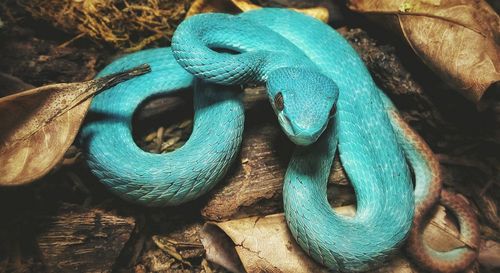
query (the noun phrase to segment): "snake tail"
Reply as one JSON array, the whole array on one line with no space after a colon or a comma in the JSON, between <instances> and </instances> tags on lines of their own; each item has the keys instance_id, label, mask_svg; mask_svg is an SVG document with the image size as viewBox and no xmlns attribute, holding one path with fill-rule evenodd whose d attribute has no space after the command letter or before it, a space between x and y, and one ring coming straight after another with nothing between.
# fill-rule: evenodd
<instances>
[{"instance_id":1,"label":"snake tail","mask_svg":"<svg viewBox=\"0 0 500 273\"><path fill-rule=\"evenodd\" d=\"M461 197L448 191L442 189L442 181L441 168L439 162L428 145L403 119L387 97L382 93L387 110L390 114L391 120L407 158L414 172L415 178L415 215L412 228L408 237L406 246L407 252L419 266L432 272L448 273L465 271L477 257L480 240L478 223L477 218L470 207ZM437 203L441 203L445 208L449 209L458 220L460 228L460 238L466 245L446 252L434 250L424 242L423 232L428 223Z\"/></svg>"}]
</instances>

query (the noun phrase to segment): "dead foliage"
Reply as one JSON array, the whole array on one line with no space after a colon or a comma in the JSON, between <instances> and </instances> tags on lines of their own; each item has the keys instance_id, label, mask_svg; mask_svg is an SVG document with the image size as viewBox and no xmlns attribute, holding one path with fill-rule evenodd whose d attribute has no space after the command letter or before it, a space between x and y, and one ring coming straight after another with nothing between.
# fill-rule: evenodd
<instances>
[{"instance_id":1,"label":"dead foliage","mask_svg":"<svg viewBox=\"0 0 500 273\"><path fill-rule=\"evenodd\" d=\"M17 1L22 6L36 18L50 21L56 27L75 34L79 37L86 36L96 40L107 42L115 47L129 51L135 51L161 39L167 40L171 37L176 26L184 18L189 0L164 1L156 0L102 0L80 1L36 0L32 1L24 0Z\"/></svg>"},{"instance_id":2,"label":"dead foliage","mask_svg":"<svg viewBox=\"0 0 500 273\"><path fill-rule=\"evenodd\" d=\"M186 16L191 16L199 13L216 12L221 12L230 13L234 14L251 10L263 8L249 0L195 0L191 6ZM329 11L327 8L320 6L315 7L311 7L297 8L289 7L292 9L299 12L309 15L325 22L329 22Z\"/></svg>"},{"instance_id":3,"label":"dead foliage","mask_svg":"<svg viewBox=\"0 0 500 273\"><path fill-rule=\"evenodd\" d=\"M500 81L500 17L484 0L445 0L441 1L429 0L390 0L386 1L368 0L349 0L349 9L369 15L382 24L397 30L404 38L418 56L445 81L471 101L478 102L486 90L494 83Z\"/></svg>"},{"instance_id":4,"label":"dead foliage","mask_svg":"<svg viewBox=\"0 0 500 273\"><path fill-rule=\"evenodd\" d=\"M74 140L90 104L92 97L99 92L126 80L149 71L149 66L143 66L137 68L94 80L78 83L55 84L29 90L8 96L0 99L0 162L0 185L16 185L28 183L44 175L52 169L61 159Z\"/></svg>"}]
</instances>

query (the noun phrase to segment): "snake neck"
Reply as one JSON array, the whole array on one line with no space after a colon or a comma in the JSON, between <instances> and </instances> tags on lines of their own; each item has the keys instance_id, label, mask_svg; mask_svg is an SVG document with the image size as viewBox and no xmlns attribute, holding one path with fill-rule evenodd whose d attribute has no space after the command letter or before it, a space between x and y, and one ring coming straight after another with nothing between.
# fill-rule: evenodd
<instances>
[{"instance_id":1,"label":"snake neck","mask_svg":"<svg viewBox=\"0 0 500 273\"><path fill-rule=\"evenodd\" d=\"M265 27L239 17L225 14L201 14L189 18L181 23L176 30L172 39L172 49L177 62L188 71L199 78L213 82L227 85L265 82L273 71L286 67L310 69L314 69L314 65L298 48L276 33Z\"/></svg>"},{"instance_id":2,"label":"snake neck","mask_svg":"<svg viewBox=\"0 0 500 273\"><path fill-rule=\"evenodd\" d=\"M334 127L326 130L316 143L295 153L287 171L284 188L284 205L287 222L299 245L317 261L332 269L342 271L363 271L379 265L391 255L400 246L410 230L413 216L414 204L410 172L383 107L378 96L376 86L360 58L345 40L328 26L314 19L291 11L273 9L253 11L242 15L246 18L260 22L298 46L321 71L338 85L340 91L336 114L333 119ZM341 161L355 189L357 200L357 211L354 217L341 216L332 211L326 199L326 184L337 142ZM322 151L332 149L327 153Z\"/></svg>"},{"instance_id":3,"label":"snake neck","mask_svg":"<svg viewBox=\"0 0 500 273\"><path fill-rule=\"evenodd\" d=\"M172 39L172 48L176 59L181 66L194 75L208 81L225 84L266 83L269 99L278 117L280 125L290 140L299 145L308 145L315 142L325 129L330 118L330 113L338 97L338 89L336 84L329 78L321 73L317 66L295 45L277 33L254 21L247 20L240 17L224 14L203 14L191 17L179 25Z\"/></svg>"}]
</instances>

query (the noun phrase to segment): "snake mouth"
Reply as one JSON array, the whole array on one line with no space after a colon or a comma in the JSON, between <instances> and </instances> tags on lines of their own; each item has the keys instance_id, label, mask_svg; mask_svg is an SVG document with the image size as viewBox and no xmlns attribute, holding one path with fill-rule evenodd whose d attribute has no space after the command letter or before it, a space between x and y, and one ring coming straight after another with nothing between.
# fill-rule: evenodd
<instances>
[{"instance_id":1,"label":"snake mouth","mask_svg":"<svg viewBox=\"0 0 500 273\"><path fill-rule=\"evenodd\" d=\"M313 144L319 138L319 134L318 136L312 136L314 137L308 136L292 135L288 134L289 139L297 145L303 146L307 146Z\"/></svg>"},{"instance_id":2,"label":"snake mouth","mask_svg":"<svg viewBox=\"0 0 500 273\"><path fill-rule=\"evenodd\" d=\"M307 146L312 144L316 142L321 134L324 130L325 129L315 130L300 130L295 129L293 134L288 134L288 137L297 145L303 146Z\"/></svg>"},{"instance_id":3,"label":"snake mouth","mask_svg":"<svg viewBox=\"0 0 500 273\"><path fill-rule=\"evenodd\" d=\"M297 145L303 146L307 146L312 144L317 141L319 137L325 129L327 127L325 126L319 129L301 128L297 126L293 126L291 122L284 114L278 115L279 122L283 130L287 136L291 141Z\"/></svg>"}]
</instances>

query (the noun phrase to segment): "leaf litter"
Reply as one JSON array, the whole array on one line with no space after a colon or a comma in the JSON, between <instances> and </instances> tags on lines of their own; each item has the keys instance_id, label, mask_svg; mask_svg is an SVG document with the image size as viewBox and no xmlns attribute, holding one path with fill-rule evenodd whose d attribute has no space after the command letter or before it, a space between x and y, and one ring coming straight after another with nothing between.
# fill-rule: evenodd
<instances>
[{"instance_id":1,"label":"leaf litter","mask_svg":"<svg viewBox=\"0 0 500 273\"><path fill-rule=\"evenodd\" d=\"M149 65L143 65L129 70L93 80L83 82L55 84L29 90L0 98L0 161L4 164L0 165L0 185L18 185L28 183L46 174L60 161L76 136L94 95L121 82L150 71Z\"/></svg>"}]
</instances>

